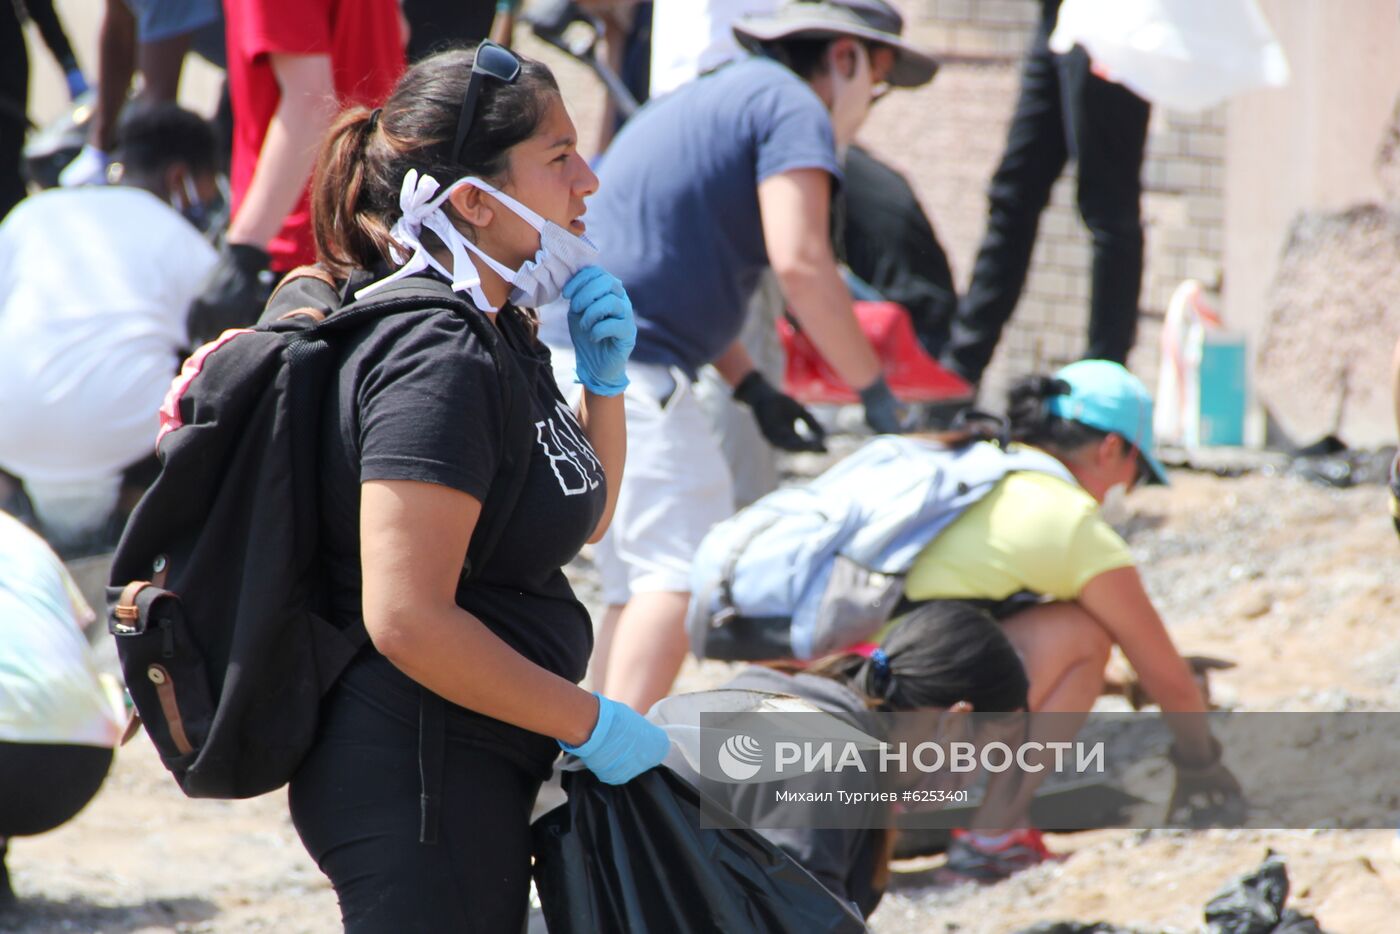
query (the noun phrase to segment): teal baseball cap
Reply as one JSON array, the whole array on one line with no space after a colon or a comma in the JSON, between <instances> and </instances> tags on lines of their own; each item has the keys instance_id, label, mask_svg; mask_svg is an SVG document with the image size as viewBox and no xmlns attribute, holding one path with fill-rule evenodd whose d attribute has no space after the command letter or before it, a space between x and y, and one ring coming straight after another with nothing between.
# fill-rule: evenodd
<instances>
[{"instance_id":1,"label":"teal baseball cap","mask_svg":"<svg viewBox=\"0 0 1400 934\"><path fill-rule=\"evenodd\" d=\"M1050 412L1062 418L1120 436L1137 448L1149 470L1149 481L1165 485L1168 481L1165 468L1152 452L1153 440L1153 401L1141 381L1120 364L1105 360L1082 360L1064 367L1053 375L1070 386L1069 393L1052 397L1048 402Z\"/></svg>"}]
</instances>

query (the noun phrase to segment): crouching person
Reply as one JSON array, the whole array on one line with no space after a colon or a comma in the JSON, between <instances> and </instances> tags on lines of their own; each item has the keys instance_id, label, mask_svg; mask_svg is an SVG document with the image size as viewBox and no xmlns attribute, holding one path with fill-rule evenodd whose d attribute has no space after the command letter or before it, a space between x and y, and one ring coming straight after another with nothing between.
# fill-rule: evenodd
<instances>
[{"instance_id":1,"label":"crouching person","mask_svg":"<svg viewBox=\"0 0 1400 934\"><path fill-rule=\"evenodd\" d=\"M15 900L5 863L8 839L45 833L69 821L93 799L108 773L122 729L120 703L101 684L82 628L94 618L62 564L41 538L5 512L0 512L0 911Z\"/></svg>"},{"instance_id":2,"label":"crouching person","mask_svg":"<svg viewBox=\"0 0 1400 934\"><path fill-rule=\"evenodd\" d=\"M994 615L1024 661L1030 679L1029 708L1032 712L1088 714L1101 691L1110 650L1119 645L1147 692L1166 714L1201 715L1207 708L1199 688L1147 594L1126 542L1100 516L1098 508L1115 489L1129 490L1140 483L1166 483L1166 472L1151 452L1152 400L1139 380L1116 362L1089 360L1071 364L1049 377L1029 377L1011 388L1007 413L1013 442L1051 456L1063 472L1011 472L921 551L907 577L905 596L910 601L976 600ZM1009 773L995 777L972 831L957 832L948 857L947 872L957 878L992 882L1051 857L1029 819L1030 801L1044 773L1016 784ZM1238 783L1221 762L1221 750L1202 716L1169 716L1178 784L1172 811L1193 794L1229 810L1243 805ZM1035 736L1040 741L1073 739L1076 717L1053 719L1069 735Z\"/></svg>"},{"instance_id":3,"label":"crouching person","mask_svg":"<svg viewBox=\"0 0 1400 934\"><path fill-rule=\"evenodd\" d=\"M874 652L837 655L804 669L780 665L749 667L724 687L796 696L879 740L895 745L981 739L969 732L994 726L981 716L975 729L960 713L1009 713L1027 708L1028 675L1013 646L990 615L968 602L946 601L919 607L895 623ZM876 803L863 816L862 829L833 829L803 815L775 813L779 808L804 807L775 801L775 783L724 783L701 780L702 787L739 818L789 854L837 896L852 903L867 917L874 911L886 888L894 841L892 806ZM784 789L809 791L854 790L848 772L822 772L781 783ZM927 787L926 775L911 771L909 783ZM956 776L961 785L975 780L976 772ZM875 715L888 713L914 714L893 720ZM1023 728L1022 717L1007 717L1017 729ZM864 775L875 791L880 776ZM898 785L902 776L886 775Z\"/></svg>"},{"instance_id":4,"label":"crouching person","mask_svg":"<svg viewBox=\"0 0 1400 934\"><path fill-rule=\"evenodd\" d=\"M101 553L115 545L125 518L158 469L153 452L158 410L189 342L185 313L217 256L202 236L217 200L215 135L206 120L173 104L133 107L120 128L113 185L45 191L25 200L0 223L0 343L6 364L0 368L0 505L38 529L64 558Z\"/></svg>"}]
</instances>

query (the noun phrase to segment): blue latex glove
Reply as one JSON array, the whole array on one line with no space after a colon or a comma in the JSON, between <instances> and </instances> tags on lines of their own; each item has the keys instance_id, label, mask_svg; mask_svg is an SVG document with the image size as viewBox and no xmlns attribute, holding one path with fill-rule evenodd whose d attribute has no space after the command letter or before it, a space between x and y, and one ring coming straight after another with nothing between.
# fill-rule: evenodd
<instances>
[{"instance_id":1,"label":"blue latex glove","mask_svg":"<svg viewBox=\"0 0 1400 934\"><path fill-rule=\"evenodd\" d=\"M631 303L619 279L597 266L588 266L576 273L563 288L563 295L569 302L567 321L576 357L577 381L596 395L611 396L624 392L629 382L626 373L626 362L635 345L637 331Z\"/></svg>"},{"instance_id":2,"label":"blue latex glove","mask_svg":"<svg viewBox=\"0 0 1400 934\"><path fill-rule=\"evenodd\" d=\"M664 730L648 721L629 707L595 693L599 703L598 720L589 739L582 746L572 747L559 740L562 749L578 757L602 782L613 785L626 783L639 774L661 763L669 751L670 741Z\"/></svg>"},{"instance_id":3,"label":"blue latex glove","mask_svg":"<svg viewBox=\"0 0 1400 934\"><path fill-rule=\"evenodd\" d=\"M89 87L81 70L75 66L65 72L65 78L70 100L76 100L88 91Z\"/></svg>"}]
</instances>

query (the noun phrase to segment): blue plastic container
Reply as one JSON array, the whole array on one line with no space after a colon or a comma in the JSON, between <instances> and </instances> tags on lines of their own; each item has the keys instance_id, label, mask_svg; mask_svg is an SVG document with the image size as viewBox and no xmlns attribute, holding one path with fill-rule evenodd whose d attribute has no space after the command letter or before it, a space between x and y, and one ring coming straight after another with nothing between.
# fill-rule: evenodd
<instances>
[{"instance_id":1,"label":"blue plastic container","mask_svg":"<svg viewBox=\"0 0 1400 934\"><path fill-rule=\"evenodd\" d=\"M1207 332L1204 337L1199 375L1200 444L1210 446L1239 446L1243 444L1247 394L1247 359L1245 341L1242 336L1218 332Z\"/></svg>"}]
</instances>

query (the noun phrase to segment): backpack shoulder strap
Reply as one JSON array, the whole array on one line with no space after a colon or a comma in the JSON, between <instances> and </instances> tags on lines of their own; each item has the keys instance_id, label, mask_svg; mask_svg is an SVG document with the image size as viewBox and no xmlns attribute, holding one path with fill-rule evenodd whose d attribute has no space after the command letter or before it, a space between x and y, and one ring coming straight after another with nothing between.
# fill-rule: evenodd
<instances>
[{"instance_id":1,"label":"backpack shoulder strap","mask_svg":"<svg viewBox=\"0 0 1400 934\"><path fill-rule=\"evenodd\" d=\"M285 275L273 292L258 323L265 325L303 315L313 323L324 320L342 306L340 293L335 281L328 270L318 265L300 266Z\"/></svg>"}]
</instances>

